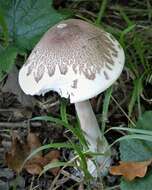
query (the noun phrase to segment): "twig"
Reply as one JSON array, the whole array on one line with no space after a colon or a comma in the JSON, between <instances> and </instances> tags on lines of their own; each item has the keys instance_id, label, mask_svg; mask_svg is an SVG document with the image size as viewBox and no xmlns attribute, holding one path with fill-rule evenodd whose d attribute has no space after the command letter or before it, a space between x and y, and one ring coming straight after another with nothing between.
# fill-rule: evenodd
<instances>
[{"instance_id":1,"label":"twig","mask_svg":"<svg viewBox=\"0 0 152 190\"><path fill-rule=\"evenodd\" d=\"M61 174L63 174L63 175L68 177L73 180L79 183L81 180L80 178L75 176L72 174L71 174L68 172L64 170L61 170Z\"/></svg>"},{"instance_id":2,"label":"twig","mask_svg":"<svg viewBox=\"0 0 152 190\"><path fill-rule=\"evenodd\" d=\"M65 164L66 165L62 167L60 171L59 171L57 175L54 179L49 189L49 190L53 190L55 185L56 184L58 179L60 175L61 174L65 175L66 174L68 174L67 178L68 176L69 178L74 176L73 180L77 180L77 182L81 182L83 180L79 178L67 172L67 173L64 171L64 167L65 169L68 165L68 164L73 162L79 157L77 156L76 156L73 158Z\"/></svg>"},{"instance_id":3,"label":"twig","mask_svg":"<svg viewBox=\"0 0 152 190\"><path fill-rule=\"evenodd\" d=\"M133 126L137 126L136 125L130 118L124 110L119 104L116 99L112 96L111 97L114 102L115 102L118 107L126 117L128 120L129 122L130 120L130 122Z\"/></svg>"},{"instance_id":4,"label":"twig","mask_svg":"<svg viewBox=\"0 0 152 190\"><path fill-rule=\"evenodd\" d=\"M92 12L85 9L79 9L81 10L77 9L73 9L73 11L77 12L78 14L78 12L84 14L86 14L94 18L97 18L97 15Z\"/></svg>"},{"instance_id":5,"label":"twig","mask_svg":"<svg viewBox=\"0 0 152 190\"><path fill-rule=\"evenodd\" d=\"M30 186L29 190L33 190L33 186L35 178L34 174L32 177L32 179L30 185Z\"/></svg>"},{"instance_id":6,"label":"twig","mask_svg":"<svg viewBox=\"0 0 152 190\"><path fill-rule=\"evenodd\" d=\"M108 117L111 117L118 109L118 105L116 104L117 105L113 107L113 108L108 115ZM125 97L121 102L120 100L119 105L122 106L126 101L128 97Z\"/></svg>"},{"instance_id":7,"label":"twig","mask_svg":"<svg viewBox=\"0 0 152 190\"><path fill-rule=\"evenodd\" d=\"M8 112L21 111L26 109L20 108L0 108L0 112Z\"/></svg>"},{"instance_id":8,"label":"twig","mask_svg":"<svg viewBox=\"0 0 152 190\"><path fill-rule=\"evenodd\" d=\"M84 184L82 183L81 182L78 188L78 190L84 190Z\"/></svg>"},{"instance_id":9,"label":"twig","mask_svg":"<svg viewBox=\"0 0 152 190\"><path fill-rule=\"evenodd\" d=\"M24 122L0 122L0 127L13 129L16 128L27 128L27 126L32 125L30 126L37 127L41 127L42 126L41 122L37 122L33 121L35 122L29 122L31 123L27 122L23 121Z\"/></svg>"},{"instance_id":10,"label":"twig","mask_svg":"<svg viewBox=\"0 0 152 190\"><path fill-rule=\"evenodd\" d=\"M115 185L115 186L104 189L107 190L116 190L118 187L120 190L120 185Z\"/></svg>"},{"instance_id":11,"label":"twig","mask_svg":"<svg viewBox=\"0 0 152 190\"><path fill-rule=\"evenodd\" d=\"M66 178L59 179L56 184L56 187L52 187L54 188L51 190L56 190L57 189L62 185L70 179L68 177L64 177Z\"/></svg>"},{"instance_id":12,"label":"twig","mask_svg":"<svg viewBox=\"0 0 152 190\"><path fill-rule=\"evenodd\" d=\"M42 109L46 109L51 108L55 106L59 105L60 101L59 100L52 102L52 99L48 99L46 102L42 102L38 101L37 103L38 107L40 107Z\"/></svg>"}]
</instances>

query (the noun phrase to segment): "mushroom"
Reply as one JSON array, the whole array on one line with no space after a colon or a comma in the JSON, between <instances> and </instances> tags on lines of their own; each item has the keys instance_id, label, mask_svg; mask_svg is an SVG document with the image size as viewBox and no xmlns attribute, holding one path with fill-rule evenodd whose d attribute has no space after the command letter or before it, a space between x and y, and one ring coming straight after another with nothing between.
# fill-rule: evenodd
<instances>
[{"instance_id":1,"label":"mushroom","mask_svg":"<svg viewBox=\"0 0 152 190\"><path fill-rule=\"evenodd\" d=\"M98 28L91 24L78 19L68 19L57 24L48 30L40 40L33 50L25 63L19 73L19 83L22 89L26 94L33 95L43 95L47 92L52 90L58 92L62 98L69 98L71 103L75 104L76 111L90 151L103 153L103 155L97 157L97 162L104 167L102 171L105 171L110 164L110 154L104 154L107 149L108 145L107 141L101 132L89 101L90 98L94 97L105 90L113 84L122 72L125 58L123 49L115 38L110 34L99 28ZM95 166L88 160L88 169L92 174Z\"/></svg>"}]
</instances>

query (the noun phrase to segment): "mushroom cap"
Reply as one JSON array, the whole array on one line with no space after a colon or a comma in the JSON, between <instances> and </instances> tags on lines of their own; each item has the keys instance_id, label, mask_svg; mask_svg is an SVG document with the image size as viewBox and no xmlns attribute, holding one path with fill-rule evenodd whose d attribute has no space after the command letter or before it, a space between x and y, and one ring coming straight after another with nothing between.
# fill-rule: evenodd
<instances>
[{"instance_id":1,"label":"mushroom cap","mask_svg":"<svg viewBox=\"0 0 152 190\"><path fill-rule=\"evenodd\" d=\"M26 94L33 95L43 95L47 92L52 90L58 92L61 97L70 98L70 102L74 103L86 100L95 96L105 90L114 83L122 71L125 58L123 49L115 38L110 34L99 28L98 28L91 24L78 19L69 19L59 23L48 30L35 47L19 72L19 83L22 89Z\"/></svg>"}]
</instances>

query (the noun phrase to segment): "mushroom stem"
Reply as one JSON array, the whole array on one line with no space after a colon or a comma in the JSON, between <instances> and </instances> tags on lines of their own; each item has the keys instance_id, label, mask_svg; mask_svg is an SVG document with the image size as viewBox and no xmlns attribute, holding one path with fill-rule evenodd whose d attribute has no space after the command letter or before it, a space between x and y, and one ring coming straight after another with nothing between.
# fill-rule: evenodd
<instances>
[{"instance_id":1,"label":"mushroom stem","mask_svg":"<svg viewBox=\"0 0 152 190\"><path fill-rule=\"evenodd\" d=\"M110 151L111 150L107 151L108 143L107 141L101 132L101 131L99 128L99 126L96 118L91 106L90 102L88 100L86 101L75 103L75 105L76 110L80 123L81 127L84 133L85 138L88 143L89 150L93 152L96 152L103 153L103 155L97 156L97 162L101 167L102 173L104 176L106 172L107 174L107 168L109 167L110 163ZM88 170L93 170L89 168L89 166L88 165Z\"/></svg>"}]
</instances>

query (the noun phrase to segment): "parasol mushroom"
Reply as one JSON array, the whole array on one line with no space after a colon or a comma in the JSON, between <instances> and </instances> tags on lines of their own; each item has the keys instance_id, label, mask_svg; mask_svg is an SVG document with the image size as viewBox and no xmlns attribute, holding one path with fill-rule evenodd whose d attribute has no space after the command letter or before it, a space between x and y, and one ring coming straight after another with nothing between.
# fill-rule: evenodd
<instances>
[{"instance_id":1,"label":"parasol mushroom","mask_svg":"<svg viewBox=\"0 0 152 190\"><path fill-rule=\"evenodd\" d=\"M81 127L84 132L84 135L88 143L89 149L90 151L103 153L107 150L108 144L105 138L101 132L89 101L90 98L94 97L105 90L112 85L121 74L124 64L125 57L123 49L115 38L110 34L99 28L98 28L91 24L78 19L69 19L59 23L48 30L40 40L31 53L26 62L21 69L19 73L19 83L22 89L26 94L33 95L43 95L47 92L52 90L58 92L62 98L69 98L71 103L74 103ZM101 156L97 156L97 161L101 166L106 161L103 171L107 170L106 167L108 167L110 163L110 151L109 153ZM94 168L91 162L88 162L88 168L91 173L93 173Z\"/></svg>"}]
</instances>

